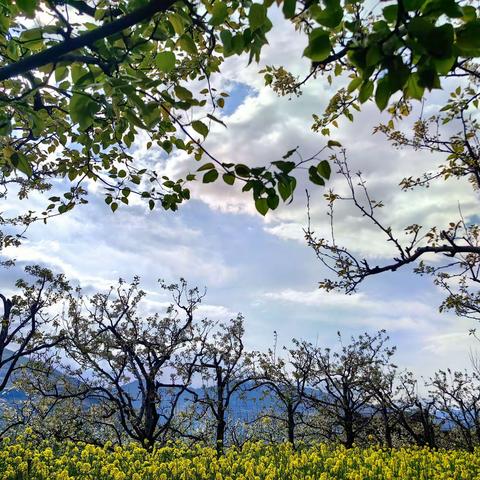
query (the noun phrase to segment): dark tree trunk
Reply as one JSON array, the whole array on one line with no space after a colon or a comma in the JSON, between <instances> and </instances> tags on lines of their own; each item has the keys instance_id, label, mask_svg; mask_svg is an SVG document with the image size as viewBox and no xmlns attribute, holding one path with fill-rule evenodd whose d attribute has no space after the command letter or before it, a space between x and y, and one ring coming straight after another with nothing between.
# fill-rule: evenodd
<instances>
[{"instance_id":1,"label":"dark tree trunk","mask_svg":"<svg viewBox=\"0 0 480 480\"><path fill-rule=\"evenodd\" d=\"M350 412L345 412L344 419L345 442L344 444L347 449L348 449L352 448L355 440L355 437L353 421L353 414Z\"/></svg>"},{"instance_id":2,"label":"dark tree trunk","mask_svg":"<svg viewBox=\"0 0 480 480\"><path fill-rule=\"evenodd\" d=\"M223 455L224 447L224 442L226 426L223 409L222 408L221 418L220 415L217 421L216 432L216 445L217 455Z\"/></svg>"},{"instance_id":3,"label":"dark tree trunk","mask_svg":"<svg viewBox=\"0 0 480 480\"><path fill-rule=\"evenodd\" d=\"M154 381L147 379L146 383L145 414L144 432L145 436L143 441L145 449L149 450L153 449L155 442L155 432L157 427L159 416L157 409L157 393Z\"/></svg>"},{"instance_id":4,"label":"dark tree trunk","mask_svg":"<svg viewBox=\"0 0 480 480\"><path fill-rule=\"evenodd\" d=\"M295 427L294 410L292 405L288 403L287 408L287 417L288 437L288 441L295 449Z\"/></svg>"},{"instance_id":5,"label":"dark tree trunk","mask_svg":"<svg viewBox=\"0 0 480 480\"><path fill-rule=\"evenodd\" d=\"M216 417L217 421L216 430L216 447L217 455L219 456L223 455L224 449L225 432L226 428L225 414L226 414L225 410L224 389L223 376L221 370L217 368L217 413Z\"/></svg>"},{"instance_id":6,"label":"dark tree trunk","mask_svg":"<svg viewBox=\"0 0 480 480\"><path fill-rule=\"evenodd\" d=\"M382 408L382 414L384 425L384 429L385 443L388 448L393 448L392 431L389 420L389 416L388 412L386 408Z\"/></svg>"}]
</instances>

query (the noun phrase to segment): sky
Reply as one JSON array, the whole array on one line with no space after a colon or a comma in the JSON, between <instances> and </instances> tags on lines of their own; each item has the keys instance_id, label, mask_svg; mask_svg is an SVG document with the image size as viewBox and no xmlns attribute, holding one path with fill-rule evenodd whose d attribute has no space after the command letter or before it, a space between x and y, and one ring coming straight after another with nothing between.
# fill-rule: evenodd
<instances>
[{"instance_id":1,"label":"sky","mask_svg":"<svg viewBox=\"0 0 480 480\"><path fill-rule=\"evenodd\" d=\"M430 279L417 276L407 269L367 280L354 295L319 291L318 284L327 274L305 242L303 230L307 226L305 179L300 179L294 202L262 217L255 211L251 196L220 183L192 186L192 200L173 213L157 209L151 212L142 204L136 203L113 214L104 203L101 191L91 188L89 203L47 223L32 225L21 247L4 250L4 257L17 259L16 268L0 272L0 290L8 292L26 264L41 263L79 283L89 292L106 289L120 277L128 279L140 274L152 308L163 308L165 300L156 283L159 278L173 283L183 276L192 286L207 287L207 295L199 314L226 320L240 312L245 316L246 346L252 349L265 349L273 345L273 331L277 331L279 345L289 345L292 338L305 339L323 346L335 346L337 330L345 337L386 328L393 344L397 345L396 364L427 378L437 369L462 369L469 366L470 354L480 346L467 332L475 326L472 321L437 312L443 296ZM305 40L285 22L276 21L260 63L248 66L245 58L229 58L222 67L222 76L216 80L218 86L230 92L222 118L228 128L215 124L204 146L222 161L259 166L278 159L295 146L306 157L321 149L327 140L311 130L312 113L320 114L336 87L319 78L308 83L299 98L279 97L267 87L258 71L265 65L282 65L299 76L309 72L309 61L301 58ZM453 180L422 191L403 193L397 185L403 177L428 171L442 160L422 152L394 150L379 134L373 135L373 128L383 118L373 105L366 104L353 123L343 122L333 136L345 146L352 171L362 170L374 198L387 204L380 215L386 223L400 230L410 224L443 225L458 217L458 204L468 219L476 215L478 198L465 183ZM339 209L338 236L340 243L378 263L385 262L391 253L389 244L348 206ZM140 136L132 149L136 159L173 177L182 176L192 168L192 159L177 153L167 158L156 149L146 149L146 139ZM325 189L309 185L313 229L320 235L328 233L327 209L323 196ZM345 185L340 176L334 174L328 186L340 192L345 191ZM34 195L28 200L30 208L41 208L46 201ZM429 101L431 112L444 100L441 94L434 94ZM20 205L11 198L6 213L14 213Z\"/></svg>"}]
</instances>

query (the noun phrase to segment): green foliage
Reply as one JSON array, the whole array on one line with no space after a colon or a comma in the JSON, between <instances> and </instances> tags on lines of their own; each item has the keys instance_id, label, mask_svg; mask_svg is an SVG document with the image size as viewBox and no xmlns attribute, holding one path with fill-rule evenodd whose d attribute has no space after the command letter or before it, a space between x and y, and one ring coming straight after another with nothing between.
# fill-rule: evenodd
<instances>
[{"instance_id":1,"label":"green foliage","mask_svg":"<svg viewBox=\"0 0 480 480\"><path fill-rule=\"evenodd\" d=\"M64 197L55 197L38 219L65 212L86 201L88 181L102 184L106 202L114 212L121 204L127 205L132 194L145 200L151 210L158 205L172 211L191 196L187 183L198 180L191 172L184 178L171 179L156 170L139 165L129 150L141 132L149 136L147 147L169 155L179 151L192 158L192 171L196 171L195 162L209 155L202 143L211 131L211 122L224 124L216 110L225 107L225 94L210 88L209 78L219 74L224 57L244 54L249 62L258 61L272 26L273 2L257 3L218 0L193 6L188 3L123 0L116 2L83 0L54 4L25 0L0 4L0 183L5 186L15 182L21 185L21 199L33 190L47 192L55 178L69 179L71 187ZM388 108L393 94L401 93L405 99L423 100L425 91L442 87L443 78L477 71L470 64L480 56L480 22L475 2L454 0L397 0L372 9L366 0L317 0L310 2L287 0L279 3L286 20L294 22L305 43L304 55L312 61L312 69L318 73L329 72L327 79L347 74L351 77L347 92L341 89L335 93L324 117L315 122L313 129L327 136L341 114L352 120L352 109L360 109L359 104L373 100L381 111ZM215 182L220 176L227 185L242 184L242 191L250 192L260 214L276 208L280 202L293 199L299 163L261 162L260 166L232 164L220 157L203 177L205 183ZM266 83L282 94L299 94L300 82L282 67L267 67L264 71ZM318 169L313 156L308 169L309 180L323 186L331 173L324 165ZM198 94L190 89L191 81L205 84ZM65 14L75 9L82 13L73 21ZM34 18L40 13L49 21L26 21L25 17Z\"/></svg>"}]
</instances>

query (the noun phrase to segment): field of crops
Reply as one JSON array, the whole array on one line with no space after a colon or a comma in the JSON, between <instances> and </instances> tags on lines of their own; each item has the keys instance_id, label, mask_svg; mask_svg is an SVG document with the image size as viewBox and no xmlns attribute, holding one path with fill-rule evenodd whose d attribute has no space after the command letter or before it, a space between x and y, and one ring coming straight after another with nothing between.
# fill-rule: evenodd
<instances>
[{"instance_id":1,"label":"field of crops","mask_svg":"<svg viewBox=\"0 0 480 480\"><path fill-rule=\"evenodd\" d=\"M321 444L294 452L288 445L247 444L241 449L229 449L224 457L217 458L214 449L174 445L157 449L151 453L137 446L102 448L90 445L66 444L57 447L45 445L32 447L23 442L4 444L0 451L0 479L5 480L68 480L72 479L97 480L282 480L290 479L319 480L386 480L390 479L415 480L452 480L456 479L469 480L480 479L480 451L473 453L458 451L431 451L427 449L412 448L392 450L376 448L346 450L340 447L331 448Z\"/></svg>"}]
</instances>

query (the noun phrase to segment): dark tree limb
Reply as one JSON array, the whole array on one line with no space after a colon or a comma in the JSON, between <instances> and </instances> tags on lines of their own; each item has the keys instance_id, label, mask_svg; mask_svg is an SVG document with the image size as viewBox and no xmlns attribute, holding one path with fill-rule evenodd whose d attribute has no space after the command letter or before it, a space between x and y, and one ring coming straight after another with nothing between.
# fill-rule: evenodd
<instances>
[{"instance_id":1,"label":"dark tree limb","mask_svg":"<svg viewBox=\"0 0 480 480\"><path fill-rule=\"evenodd\" d=\"M155 14L159 12L168 10L177 0L153 0L144 6L112 22L104 24L100 27L85 34L64 41L37 54L28 57L6 66L0 69L0 81L4 81L16 76L21 75L32 70L58 61L63 56L84 47L90 46L99 40L106 38L141 22L149 19Z\"/></svg>"}]
</instances>

